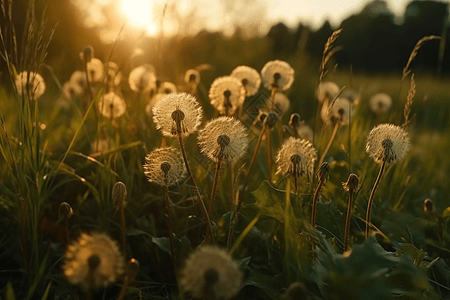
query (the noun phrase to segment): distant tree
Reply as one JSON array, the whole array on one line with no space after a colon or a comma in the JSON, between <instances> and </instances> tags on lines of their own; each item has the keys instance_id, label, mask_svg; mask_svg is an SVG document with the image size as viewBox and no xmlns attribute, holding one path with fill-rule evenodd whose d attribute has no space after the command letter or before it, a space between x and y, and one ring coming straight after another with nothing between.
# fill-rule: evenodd
<instances>
[{"instance_id":1,"label":"distant tree","mask_svg":"<svg viewBox=\"0 0 450 300\"><path fill-rule=\"evenodd\" d=\"M267 35L267 37L272 46L272 52L274 57L283 58L287 57L293 53L294 37L289 27L287 27L284 23L280 22L272 26Z\"/></svg>"}]
</instances>

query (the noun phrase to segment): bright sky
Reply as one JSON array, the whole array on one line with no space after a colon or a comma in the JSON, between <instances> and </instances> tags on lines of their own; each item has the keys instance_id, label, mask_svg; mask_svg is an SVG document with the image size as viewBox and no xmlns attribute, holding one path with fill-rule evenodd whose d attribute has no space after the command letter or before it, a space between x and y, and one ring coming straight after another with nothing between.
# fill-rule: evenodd
<instances>
[{"instance_id":1,"label":"bright sky","mask_svg":"<svg viewBox=\"0 0 450 300\"><path fill-rule=\"evenodd\" d=\"M349 16L362 10L362 8L370 1L366 0L281 0L265 0L268 4L268 16L270 20L282 20L291 25L297 25L300 19L305 23L308 23L315 27L320 27L327 18L333 25L338 26L342 20ZM412 0L387 0L388 7L397 15L403 15L406 5Z\"/></svg>"}]
</instances>

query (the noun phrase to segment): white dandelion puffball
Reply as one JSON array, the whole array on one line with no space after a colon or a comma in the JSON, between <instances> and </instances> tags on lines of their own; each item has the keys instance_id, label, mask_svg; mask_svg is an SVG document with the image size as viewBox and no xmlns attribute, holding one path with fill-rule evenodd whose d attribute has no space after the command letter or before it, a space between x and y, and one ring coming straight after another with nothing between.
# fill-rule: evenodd
<instances>
[{"instance_id":1,"label":"white dandelion puffball","mask_svg":"<svg viewBox=\"0 0 450 300\"><path fill-rule=\"evenodd\" d=\"M211 105L222 115L233 115L236 109L244 103L245 99L245 90L242 84L239 80L234 77L228 76L224 76L215 79L211 85L209 92L209 97Z\"/></svg>"},{"instance_id":2,"label":"white dandelion puffball","mask_svg":"<svg viewBox=\"0 0 450 300\"><path fill-rule=\"evenodd\" d=\"M158 89L158 93L160 94L164 94L177 93L177 89L176 85L170 82L162 82L159 88Z\"/></svg>"},{"instance_id":3,"label":"white dandelion puffball","mask_svg":"<svg viewBox=\"0 0 450 300\"><path fill-rule=\"evenodd\" d=\"M383 114L387 112L388 112L392 105L392 99L388 94L384 93L378 93L374 95L373 95L370 100L370 107L372 111L376 114Z\"/></svg>"},{"instance_id":4,"label":"white dandelion puffball","mask_svg":"<svg viewBox=\"0 0 450 300\"><path fill-rule=\"evenodd\" d=\"M79 85L73 82L69 81L68 81L64 83L63 88L63 92L66 97L70 99L74 98L81 95L83 92L83 88Z\"/></svg>"},{"instance_id":5,"label":"white dandelion puffball","mask_svg":"<svg viewBox=\"0 0 450 300\"><path fill-rule=\"evenodd\" d=\"M90 62L87 63L87 71L90 82L100 82L103 78L104 71L104 67L102 61L96 58L92 58Z\"/></svg>"},{"instance_id":6,"label":"white dandelion puffball","mask_svg":"<svg viewBox=\"0 0 450 300\"><path fill-rule=\"evenodd\" d=\"M83 90L87 88L87 82L85 72L77 70L71 76L69 81L72 83L77 85L83 89Z\"/></svg>"},{"instance_id":7,"label":"white dandelion puffball","mask_svg":"<svg viewBox=\"0 0 450 300\"><path fill-rule=\"evenodd\" d=\"M277 174L289 175L299 177L306 176L310 179L313 174L314 164L317 158L316 150L314 149L312 143L304 139L297 139L290 137L282 146L279 150L277 154L276 160L277 166Z\"/></svg>"},{"instance_id":8,"label":"white dandelion puffball","mask_svg":"<svg viewBox=\"0 0 450 300\"><path fill-rule=\"evenodd\" d=\"M183 180L186 174L185 164L180 151L177 149L169 147L155 149L145 157L144 173L149 182L168 187L172 186Z\"/></svg>"},{"instance_id":9,"label":"white dandelion puffball","mask_svg":"<svg viewBox=\"0 0 450 300\"><path fill-rule=\"evenodd\" d=\"M105 234L96 233L90 234L82 233L78 240L69 245L66 251L63 267L63 273L71 285L78 285L85 290L103 288L113 283L123 274L124 264L124 260L115 242Z\"/></svg>"},{"instance_id":10,"label":"white dandelion puffball","mask_svg":"<svg viewBox=\"0 0 450 300\"><path fill-rule=\"evenodd\" d=\"M288 97L284 94L280 92L276 92L278 93L275 93L274 102L274 111L277 112L280 116L288 111L290 107L290 101ZM270 107L270 99L268 99L268 104Z\"/></svg>"},{"instance_id":11,"label":"white dandelion puffball","mask_svg":"<svg viewBox=\"0 0 450 300\"><path fill-rule=\"evenodd\" d=\"M348 125L350 121L350 116L353 117L354 113L353 105L351 103L348 99L339 97L335 101L323 106L321 112L321 116L324 122L329 124L331 121L331 124L336 124L337 121L342 125ZM331 104L331 108L329 107Z\"/></svg>"},{"instance_id":12,"label":"white dandelion puffball","mask_svg":"<svg viewBox=\"0 0 450 300\"><path fill-rule=\"evenodd\" d=\"M131 90L140 93L144 93L148 92L153 89L156 89L156 78L155 71L153 65L145 64L134 69L130 72L129 77L129 83Z\"/></svg>"},{"instance_id":13,"label":"white dandelion puffball","mask_svg":"<svg viewBox=\"0 0 450 300\"><path fill-rule=\"evenodd\" d=\"M182 287L185 292L190 292L194 298L217 299L221 299L225 300L234 297L240 291L242 283L242 274L237 263L231 258L227 252L214 246L204 246L192 253L186 261L186 264L182 272L182 278L180 282Z\"/></svg>"},{"instance_id":14,"label":"white dandelion puffball","mask_svg":"<svg viewBox=\"0 0 450 300\"><path fill-rule=\"evenodd\" d=\"M31 97L30 100L35 100L42 96L46 89L45 81L40 74L33 72L24 71L20 73L15 77L15 83L17 91L20 96L24 95L28 95Z\"/></svg>"},{"instance_id":15,"label":"white dandelion puffball","mask_svg":"<svg viewBox=\"0 0 450 300\"><path fill-rule=\"evenodd\" d=\"M371 130L367 139L366 147L366 151L373 160L380 164L384 162L391 163L404 159L410 148L410 141L407 133L401 127L391 124L380 124Z\"/></svg>"},{"instance_id":16,"label":"white dandelion puffball","mask_svg":"<svg viewBox=\"0 0 450 300\"><path fill-rule=\"evenodd\" d=\"M261 78L259 72L254 69L250 67L246 66L239 66L234 69L230 75L231 76L236 78L241 81L241 82L245 89L246 95L246 97L249 97L255 95L258 91L260 87L261 83Z\"/></svg>"},{"instance_id":17,"label":"white dandelion puffball","mask_svg":"<svg viewBox=\"0 0 450 300\"><path fill-rule=\"evenodd\" d=\"M204 129L200 130L198 137L198 143L201 152L210 159L215 162L231 163L235 162L246 153L249 141L248 138L247 130L243 124L239 120L226 116L214 119L207 123Z\"/></svg>"},{"instance_id":18,"label":"white dandelion puffball","mask_svg":"<svg viewBox=\"0 0 450 300\"><path fill-rule=\"evenodd\" d=\"M101 97L98 103L98 108L100 112L104 117L113 119L117 118L121 116L125 113L126 109L126 104L124 100L119 96L113 92L109 92Z\"/></svg>"},{"instance_id":19,"label":"white dandelion puffball","mask_svg":"<svg viewBox=\"0 0 450 300\"><path fill-rule=\"evenodd\" d=\"M108 75L108 82L113 85L116 86L120 85L122 78L122 74L119 70L119 66L114 62L110 61L108 63L107 77Z\"/></svg>"},{"instance_id":20,"label":"white dandelion puffball","mask_svg":"<svg viewBox=\"0 0 450 300\"><path fill-rule=\"evenodd\" d=\"M175 137L180 133L182 137L186 137L197 130L201 123L203 111L200 105L194 96L186 93L174 93L170 94L166 94L158 100L152 110L153 114L153 120L156 125L156 128L161 131L164 136Z\"/></svg>"},{"instance_id":21,"label":"white dandelion puffball","mask_svg":"<svg viewBox=\"0 0 450 300\"><path fill-rule=\"evenodd\" d=\"M317 89L317 97L319 102L322 103L326 100L331 101L339 94L340 90L339 86L335 83L330 81L326 82L320 82Z\"/></svg>"},{"instance_id":22,"label":"white dandelion puffball","mask_svg":"<svg viewBox=\"0 0 450 300\"><path fill-rule=\"evenodd\" d=\"M261 71L261 75L264 85L267 89L271 89L275 87L282 91L286 90L291 87L294 80L294 70L287 62L279 60L270 61L266 63Z\"/></svg>"},{"instance_id":23,"label":"white dandelion puffball","mask_svg":"<svg viewBox=\"0 0 450 300\"><path fill-rule=\"evenodd\" d=\"M200 78L201 80L200 74L197 70L193 69L190 69L186 71L184 78L185 83L188 83L198 85L200 82Z\"/></svg>"},{"instance_id":24,"label":"white dandelion puffball","mask_svg":"<svg viewBox=\"0 0 450 300\"><path fill-rule=\"evenodd\" d=\"M303 139L307 140L311 142L313 141L313 137L314 133L312 128L309 126L303 123L302 123L296 128L298 136Z\"/></svg>"}]
</instances>

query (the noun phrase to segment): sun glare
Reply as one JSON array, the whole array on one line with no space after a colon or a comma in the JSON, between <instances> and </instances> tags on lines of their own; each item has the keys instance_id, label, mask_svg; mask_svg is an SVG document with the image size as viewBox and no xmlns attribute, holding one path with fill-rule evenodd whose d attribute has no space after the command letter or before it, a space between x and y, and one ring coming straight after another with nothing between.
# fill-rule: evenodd
<instances>
[{"instance_id":1,"label":"sun glare","mask_svg":"<svg viewBox=\"0 0 450 300\"><path fill-rule=\"evenodd\" d=\"M129 24L140 28L145 30L148 34L152 35L156 34L157 30L156 24L153 21L154 18L153 13L153 1L149 0L121 0L121 10L128 20Z\"/></svg>"}]
</instances>

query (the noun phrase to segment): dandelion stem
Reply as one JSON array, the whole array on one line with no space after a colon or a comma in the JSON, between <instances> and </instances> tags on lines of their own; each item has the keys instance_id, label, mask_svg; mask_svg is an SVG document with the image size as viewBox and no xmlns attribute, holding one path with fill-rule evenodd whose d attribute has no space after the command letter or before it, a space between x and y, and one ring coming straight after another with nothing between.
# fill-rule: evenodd
<instances>
[{"instance_id":1,"label":"dandelion stem","mask_svg":"<svg viewBox=\"0 0 450 300\"><path fill-rule=\"evenodd\" d=\"M126 255L126 227L124 209L124 205L122 197L121 196L118 202L121 220L122 234L122 240L123 254Z\"/></svg>"},{"instance_id":2,"label":"dandelion stem","mask_svg":"<svg viewBox=\"0 0 450 300\"><path fill-rule=\"evenodd\" d=\"M209 237L211 237L212 242L214 245L214 240L212 228L210 219L207 210L200 194L194 178L189 165L186 154L183 141L181 134L179 131L178 135L178 139L183 158L189 178L190 178L191 183L194 187L198 201L203 212L204 213L206 222L207 228L205 236L205 243L209 242Z\"/></svg>"},{"instance_id":3,"label":"dandelion stem","mask_svg":"<svg viewBox=\"0 0 450 300\"><path fill-rule=\"evenodd\" d=\"M130 281L128 276L125 276L124 282L121 289L119 296L118 295L117 300L123 300L126 290L129 284L129 280Z\"/></svg>"},{"instance_id":4,"label":"dandelion stem","mask_svg":"<svg viewBox=\"0 0 450 300\"><path fill-rule=\"evenodd\" d=\"M366 221L366 230L365 234L366 238L367 239L369 235L370 220L371 212L371 208L373 201L374 195L377 188L381 179L381 177L385 168L386 163L387 162L383 161L377 178L374 185L369 198L367 210Z\"/></svg>"},{"instance_id":5,"label":"dandelion stem","mask_svg":"<svg viewBox=\"0 0 450 300\"><path fill-rule=\"evenodd\" d=\"M265 132L266 138L266 144L267 162L268 176L268 180L272 185L272 165L271 160L272 162L271 145L271 135L270 130L266 130Z\"/></svg>"},{"instance_id":6,"label":"dandelion stem","mask_svg":"<svg viewBox=\"0 0 450 300\"><path fill-rule=\"evenodd\" d=\"M220 157L217 162L215 173L215 174L212 187L211 196L210 200L208 213L210 217L211 218L213 211L214 202L217 190L218 181L220 172L221 161Z\"/></svg>"},{"instance_id":7,"label":"dandelion stem","mask_svg":"<svg viewBox=\"0 0 450 300\"><path fill-rule=\"evenodd\" d=\"M290 235L290 212L291 214L290 207L290 191L291 181L288 177L286 191L285 190L286 199L286 203L284 216L285 218L284 222L285 246L285 265L287 272L288 280L290 281L291 279L290 264L290 245L289 241Z\"/></svg>"},{"instance_id":8,"label":"dandelion stem","mask_svg":"<svg viewBox=\"0 0 450 300\"><path fill-rule=\"evenodd\" d=\"M312 211L311 222L312 227L315 227L316 212L318 197L320 193L320 191L323 185L324 181L320 179L319 180L318 185L314 195Z\"/></svg>"},{"instance_id":9,"label":"dandelion stem","mask_svg":"<svg viewBox=\"0 0 450 300\"><path fill-rule=\"evenodd\" d=\"M348 250L349 233L350 227L351 213L352 209L353 197L353 188L350 188L349 191L349 199L347 213L345 229L344 248L344 252Z\"/></svg>"},{"instance_id":10,"label":"dandelion stem","mask_svg":"<svg viewBox=\"0 0 450 300\"><path fill-rule=\"evenodd\" d=\"M86 80L88 92L88 94L90 98L90 102L92 102L94 99L91 87L91 85L88 74L88 69L87 65L88 63L86 59L84 61L84 65ZM94 112L98 123L98 117L96 108L94 108Z\"/></svg>"},{"instance_id":11,"label":"dandelion stem","mask_svg":"<svg viewBox=\"0 0 450 300\"><path fill-rule=\"evenodd\" d=\"M165 198L167 211L168 220L169 240L170 244L171 258L173 267L175 274L177 269L176 266L175 253L174 249L173 226L171 213L168 186L166 185L164 190L165 194Z\"/></svg>"},{"instance_id":12,"label":"dandelion stem","mask_svg":"<svg viewBox=\"0 0 450 300\"><path fill-rule=\"evenodd\" d=\"M263 136L267 126L264 126L260 133L253 155L248 171L244 184L244 185L242 190L244 194L247 185L252 168L256 159L257 153L259 149L262 139ZM239 201L238 208L238 212L240 207L242 201Z\"/></svg>"},{"instance_id":13,"label":"dandelion stem","mask_svg":"<svg viewBox=\"0 0 450 300\"><path fill-rule=\"evenodd\" d=\"M273 111L275 106L275 96L277 91L277 87L275 86L273 86L271 90L271 99L270 110Z\"/></svg>"},{"instance_id":14,"label":"dandelion stem","mask_svg":"<svg viewBox=\"0 0 450 300\"><path fill-rule=\"evenodd\" d=\"M337 120L333 130L332 134L328 143L319 161L319 163L318 165L320 166L324 160L327 154L330 149L335 138L338 130L340 126L340 120Z\"/></svg>"}]
</instances>

